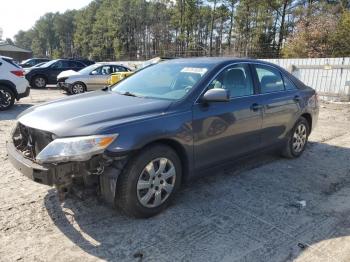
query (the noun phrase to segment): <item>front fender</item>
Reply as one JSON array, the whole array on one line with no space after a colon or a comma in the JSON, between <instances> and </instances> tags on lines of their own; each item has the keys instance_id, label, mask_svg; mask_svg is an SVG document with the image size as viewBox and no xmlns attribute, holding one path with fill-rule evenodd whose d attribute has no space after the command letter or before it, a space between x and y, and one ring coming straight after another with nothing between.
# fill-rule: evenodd
<instances>
[{"instance_id":1,"label":"front fender","mask_svg":"<svg viewBox=\"0 0 350 262\"><path fill-rule=\"evenodd\" d=\"M128 123L108 129L106 133L118 133L119 135L117 140L108 147L108 151L112 154L122 154L141 149L146 145L155 141L163 139L170 139L182 144L182 145L191 147L193 145L192 126L192 112L190 111L185 112L166 114L155 117Z\"/></svg>"}]
</instances>

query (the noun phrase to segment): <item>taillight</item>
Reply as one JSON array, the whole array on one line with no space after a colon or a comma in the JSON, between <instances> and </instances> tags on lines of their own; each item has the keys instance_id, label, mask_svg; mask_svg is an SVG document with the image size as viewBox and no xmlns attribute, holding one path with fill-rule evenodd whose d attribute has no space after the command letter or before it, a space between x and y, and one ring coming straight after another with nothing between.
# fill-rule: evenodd
<instances>
[{"instance_id":1,"label":"taillight","mask_svg":"<svg viewBox=\"0 0 350 262\"><path fill-rule=\"evenodd\" d=\"M318 107L318 103L319 99L317 92L315 92L315 94L311 96L309 100L308 101L308 106L313 107L311 108L316 108Z\"/></svg>"},{"instance_id":2,"label":"taillight","mask_svg":"<svg viewBox=\"0 0 350 262\"><path fill-rule=\"evenodd\" d=\"M16 71L11 71L11 73L19 77L24 77L24 71L22 70L14 70Z\"/></svg>"}]
</instances>

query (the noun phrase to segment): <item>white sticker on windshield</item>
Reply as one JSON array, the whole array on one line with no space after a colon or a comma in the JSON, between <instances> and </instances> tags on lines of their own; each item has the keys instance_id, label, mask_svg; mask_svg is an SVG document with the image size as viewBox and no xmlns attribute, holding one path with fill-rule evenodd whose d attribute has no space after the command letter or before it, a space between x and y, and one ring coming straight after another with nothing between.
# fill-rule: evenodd
<instances>
[{"instance_id":1,"label":"white sticker on windshield","mask_svg":"<svg viewBox=\"0 0 350 262\"><path fill-rule=\"evenodd\" d=\"M207 72L207 68L200 68L190 67L186 67L182 69L181 72L188 73L196 73L201 75L202 76Z\"/></svg>"}]
</instances>

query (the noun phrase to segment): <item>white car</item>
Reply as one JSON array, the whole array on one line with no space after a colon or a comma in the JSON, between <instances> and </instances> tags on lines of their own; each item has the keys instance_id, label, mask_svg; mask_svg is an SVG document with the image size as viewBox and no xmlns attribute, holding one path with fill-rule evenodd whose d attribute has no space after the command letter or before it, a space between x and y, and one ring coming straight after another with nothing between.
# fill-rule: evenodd
<instances>
[{"instance_id":1,"label":"white car","mask_svg":"<svg viewBox=\"0 0 350 262\"><path fill-rule=\"evenodd\" d=\"M6 110L10 108L14 104L15 100L20 100L20 99L29 95L30 90L28 81L24 78L24 71L21 67L14 63L11 57L0 56L0 111Z\"/></svg>"}]
</instances>

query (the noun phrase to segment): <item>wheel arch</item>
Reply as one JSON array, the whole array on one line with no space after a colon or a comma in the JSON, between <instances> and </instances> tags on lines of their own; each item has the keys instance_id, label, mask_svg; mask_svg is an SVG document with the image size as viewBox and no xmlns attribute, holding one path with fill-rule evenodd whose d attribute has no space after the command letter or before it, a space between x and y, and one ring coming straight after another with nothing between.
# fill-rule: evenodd
<instances>
[{"instance_id":1,"label":"wheel arch","mask_svg":"<svg viewBox=\"0 0 350 262\"><path fill-rule=\"evenodd\" d=\"M30 77L30 81L29 82L32 87L32 84L35 78L41 76L39 77L43 77L46 81L46 84L48 84L48 78L45 74L39 73L38 73L34 74L34 75Z\"/></svg>"},{"instance_id":2,"label":"wheel arch","mask_svg":"<svg viewBox=\"0 0 350 262\"><path fill-rule=\"evenodd\" d=\"M158 139L150 142L144 145L140 150L144 149L143 148L158 144L160 144L168 146L174 150L176 152L180 159L182 167L182 177L183 177L182 181L186 181L186 178L188 178L191 168L190 161L190 157L187 152L183 145L179 142L173 139L165 138L161 138L163 139Z\"/></svg>"},{"instance_id":3,"label":"wheel arch","mask_svg":"<svg viewBox=\"0 0 350 262\"><path fill-rule=\"evenodd\" d=\"M14 93L16 100L18 100L19 96L18 98L18 94L15 84L14 84L11 82L7 80L0 80L0 86L4 86L8 88Z\"/></svg>"},{"instance_id":4,"label":"wheel arch","mask_svg":"<svg viewBox=\"0 0 350 262\"><path fill-rule=\"evenodd\" d=\"M80 83L78 84L82 84L86 92L87 90L87 85L83 82L79 80L78 81L74 81L72 84L73 87L74 85Z\"/></svg>"},{"instance_id":5,"label":"wheel arch","mask_svg":"<svg viewBox=\"0 0 350 262\"><path fill-rule=\"evenodd\" d=\"M312 117L310 113L304 113L300 116L303 117L307 120L309 127L309 133L311 132L312 128Z\"/></svg>"}]
</instances>

